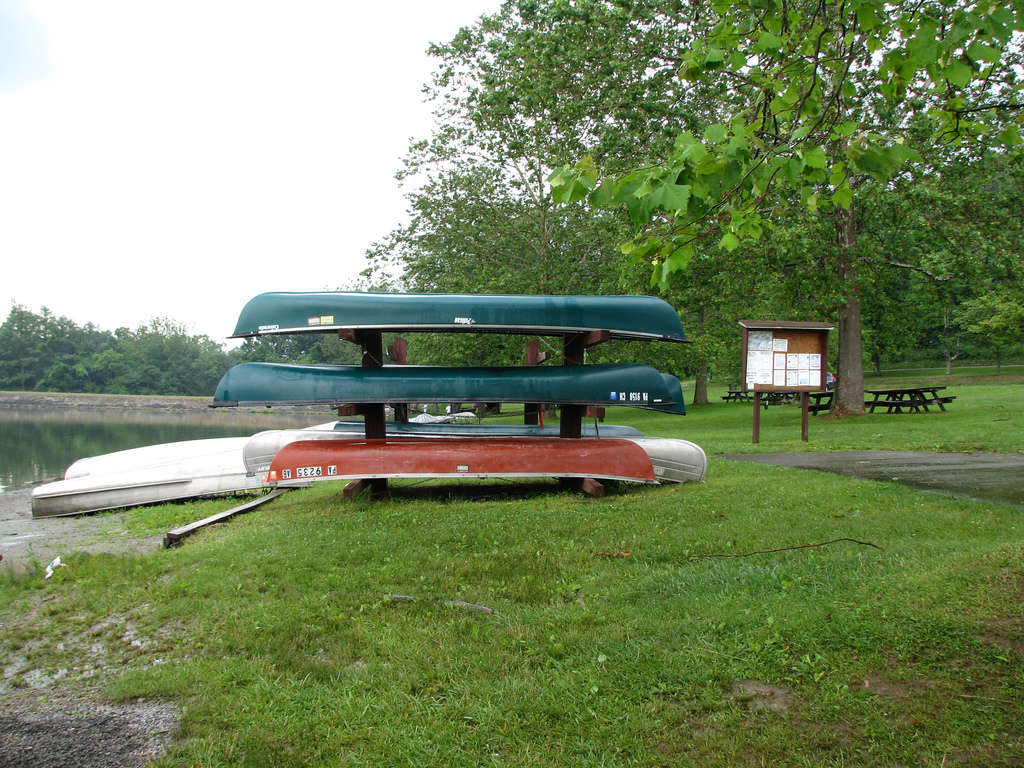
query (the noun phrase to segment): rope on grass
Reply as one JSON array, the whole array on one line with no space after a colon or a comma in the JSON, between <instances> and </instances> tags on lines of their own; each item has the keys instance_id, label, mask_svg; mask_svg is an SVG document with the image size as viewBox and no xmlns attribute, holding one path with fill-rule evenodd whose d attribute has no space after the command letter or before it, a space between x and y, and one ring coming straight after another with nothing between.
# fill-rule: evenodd
<instances>
[{"instance_id":1,"label":"rope on grass","mask_svg":"<svg viewBox=\"0 0 1024 768\"><path fill-rule=\"evenodd\" d=\"M759 550L751 552L739 554L727 553L707 553L689 556L687 559L691 560L715 558L743 558L763 554L777 553L785 551L805 549L825 546L845 541L874 548L881 551L883 548L871 542L859 540L847 537L842 537L818 543L805 544L782 547L773 549Z\"/></svg>"},{"instance_id":2,"label":"rope on grass","mask_svg":"<svg viewBox=\"0 0 1024 768\"><path fill-rule=\"evenodd\" d=\"M419 598L415 596L399 594L387 594L384 599L392 601L414 602L424 600L431 602L439 602L443 604L455 607L459 607L480 612L496 614L495 610L487 606L471 603L464 601L451 599L431 598Z\"/></svg>"}]
</instances>

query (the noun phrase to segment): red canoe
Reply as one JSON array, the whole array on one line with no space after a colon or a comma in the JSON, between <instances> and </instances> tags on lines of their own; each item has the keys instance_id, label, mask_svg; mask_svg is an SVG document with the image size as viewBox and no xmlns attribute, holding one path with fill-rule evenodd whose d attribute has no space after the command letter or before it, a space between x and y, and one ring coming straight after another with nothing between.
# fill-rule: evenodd
<instances>
[{"instance_id":1,"label":"red canoe","mask_svg":"<svg viewBox=\"0 0 1024 768\"><path fill-rule=\"evenodd\" d=\"M462 477L485 478L565 477L594 478L653 483L657 482L649 455L634 442L618 439L572 439L528 437L524 438L464 438L456 440L435 440L419 438L396 438L380 440L322 440L293 442L282 448L272 461L266 481L280 485L303 484L313 480L396 478L441 478Z\"/></svg>"}]
</instances>

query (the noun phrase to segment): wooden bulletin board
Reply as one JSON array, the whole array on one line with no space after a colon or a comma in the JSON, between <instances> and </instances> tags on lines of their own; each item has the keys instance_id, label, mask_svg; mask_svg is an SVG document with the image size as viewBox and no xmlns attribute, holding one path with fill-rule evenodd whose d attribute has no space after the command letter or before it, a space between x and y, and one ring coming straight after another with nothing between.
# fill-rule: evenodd
<instances>
[{"instance_id":1,"label":"wooden bulletin board","mask_svg":"<svg viewBox=\"0 0 1024 768\"><path fill-rule=\"evenodd\" d=\"M764 321L739 321L743 331L742 348L743 352L742 389L747 392L808 392L824 390L826 386L828 335L833 326L827 323L814 322Z\"/></svg>"}]
</instances>

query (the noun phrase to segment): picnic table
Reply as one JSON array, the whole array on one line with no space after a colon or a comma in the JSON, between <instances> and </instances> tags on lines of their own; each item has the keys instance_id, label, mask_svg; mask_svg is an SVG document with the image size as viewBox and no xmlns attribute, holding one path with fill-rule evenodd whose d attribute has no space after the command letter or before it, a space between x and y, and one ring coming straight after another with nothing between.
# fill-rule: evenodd
<instances>
[{"instance_id":1,"label":"picnic table","mask_svg":"<svg viewBox=\"0 0 1024 768\"><path fill-rule=\"evenodd\" d=\"M945 411L944 405L953 401L956 397L939 395L940 390L945 390L946 386L920 386L913 387L889 388L866 390L866 393L872 395L873 399L865 401L865 407L873 414L876 407L887 407L887 413L918 412L922 409L927 413L929 405L938 406L940 410Z\"/></svg>"},{"instance_id":2,"label":"picnic table","mask_svg":"<svg viewBox=\"0 0 1024 768\"><path fill-rule=\"evenodd\" d=\"M817 415L818 412L831 410L834 394L834 390L825 390L825 391L808 392L809 402L808 410L813 415Z\"/></svg>"},{"instance_id":3,"label":"picnic table","mask_svg":"<svg viewBox=\"0 0 1024 768\"><path fill-rule=\"evenodd\" d=\"M751 401L754 395L750 392L746 392L736 385L731 385L727 393L722 396L723 401L728 402L738 402Z\"/></svg>"}]
</instances>

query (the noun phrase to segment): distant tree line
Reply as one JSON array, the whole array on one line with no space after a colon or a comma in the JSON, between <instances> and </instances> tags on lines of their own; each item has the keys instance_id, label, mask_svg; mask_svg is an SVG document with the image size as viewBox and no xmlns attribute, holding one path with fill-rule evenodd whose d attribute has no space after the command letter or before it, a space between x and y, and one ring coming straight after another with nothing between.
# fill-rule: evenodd
<instances>
[{"instance_id":1,"label":"distant tree line","mask_svg":"<svg viewBox=\"0 0 1024 768\"><path fill-rule=\"evenodd\" d=\"M228 350L205 335L193 335L181 324L161 317L134 330L123 328L108 332L90 323L80 325L45 308L38 313L14 304L0 328L0 390L211 396L224 372L236 363L251 361L281 361L299 363L341 363L357 361L355 348L329 335L273 337L245 341L239 348Z\"/></svg>"}]
</instances>

